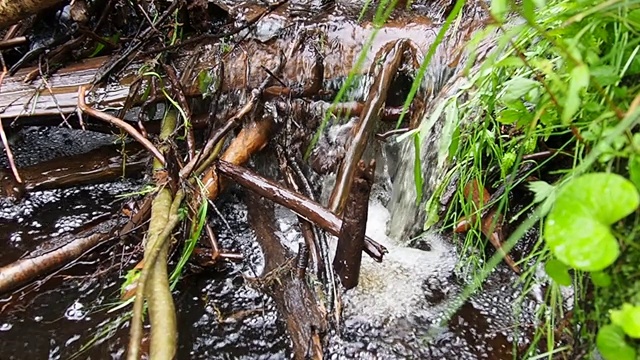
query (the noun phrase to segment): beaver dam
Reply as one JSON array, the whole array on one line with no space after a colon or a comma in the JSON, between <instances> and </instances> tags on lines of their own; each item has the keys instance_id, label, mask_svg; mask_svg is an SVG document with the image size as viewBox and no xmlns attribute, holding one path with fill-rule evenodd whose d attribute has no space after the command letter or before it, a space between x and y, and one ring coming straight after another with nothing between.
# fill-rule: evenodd
<instances>
[{"instance_id":1,"label":"beaver dam","mask_svg":"<svg viewBox=\"0 0 640 360\"><path fill-rule=\"evenodd\" d=\"M573 147L581 148L580 127L530 141L525 136L556 109L536 111L545 73L528 72L527 82L492 81L497 95L504 84L522 107L507 107L518 120L507 122L503 111L497 127L482 119L503 108L501 96L490 109L476 104L492 95L479 85L478 77L499 75L511 66L529 65L516 34L531 16L516 12L501 21L492 3L481 0L455 1L177 1L51 0L17 14L0 7L1 55L4 70L0 76L0 132L4 146L0 224L0 344L3 358L98 359L356 358L487 359L580 358L594 351L594 342L578 335L596 328L596 322L582 323L575 307L597 293L592 286L576 286L583 273L564 270L570 282L559 287L549 276L549 251L542 240L532 203L543 201L541 186L559 180L558 170L572 165ZM623 123L635 107L618 109ZM498 58L513 49L516 55Z\"/></svg>"}]
</instances>

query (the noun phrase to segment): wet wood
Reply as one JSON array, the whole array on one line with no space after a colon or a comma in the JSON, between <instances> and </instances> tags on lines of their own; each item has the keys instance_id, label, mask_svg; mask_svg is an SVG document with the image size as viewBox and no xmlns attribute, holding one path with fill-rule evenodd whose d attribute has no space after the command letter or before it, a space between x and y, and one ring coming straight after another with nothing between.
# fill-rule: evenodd
<instances>
[{"instance_id":1,"label":"wet wood","mask_svg":"<svg viewBox=\"0 0 640 360\"><path fill-rule=\"evenodd\" d=\"M233 140L229 146L224 152L221 157L222 161L237 165L245 164L253 154L262 149L270 139L271 132L273 128L273 122L271 118L265 117L258 121L247 124ZM208 198L214 200L219 194L224 186L224 182L219 178L215 167L211 167L204 175L202 181L206 189Z\"/></svg>"},{"instance_id":2,"label":"wet wood","mask_svg":"<svg viewBox=\"0 0 640 360\"><path fill-rule=\"evenodd\" d=\"M257 194L283 206L293 211L333 235L338 236L342 225L342 220L336 215L321 205L299 194L285 188L273 181L265 178L249 170L224 161L217 161L217 169L221 175L227 177L242 186ZM386 248L368 237L366 237L364 250L370 256L378 262L382 261L383 257L387 252Z\"/></svg>"},{"instance_id":3,"label":"wet wood","mask_svg":"<svg viewBox=\"0 0 640 360\"><path fill-rule=\"evenodd\" d=\"M6 266L0 268L0 294L17 288L30 282L31 281L65 265L78 258L98 245L114 238L114 229L116 229L124 222L122 218L118 218L101 222L88 228L86 228L75 234L66 235L59 239L52 240L49 242L62 245L58 247L44 251L37 255L29 256L18 260Z\"/></svg>"},{"instance_id":4,"label":"wet wood","mask_svg":"<svg viewBox=\"0 0 640 360\"><path fill-rule=\"evenodd\" d=\"M374 82L369 92L358 122L352 131L352 139L338 170L334 189L331 194L328 207L331 211L340 214L344 208L356 170L357 165L364 153L367 146L374 141L374 129L381 116L391 83L395 76L402 62L404 52L411 49L408 40L400 40L395 43L391 43L380 51L376 58L380 59L371 66L370 73L374 78Z\"/></svg>"},{"instance_id":5,"label":"wet wood","mask_svg":"<svg viewBox=\"0 0 640 360\"><path fill-rule=\"evenodd\" d=\"M214 72L223 67L221 91L226 92L256 88L268 75L267 69L275 69L281 57L300 33L309 32L310 36L303 49L287 60L287 66L278 78L290 89L305 89L300 96L312 95L317 91L319 74L315 74L309 79L310 72L323 72L322 79L331 80L334 92L348 74L374 29L373 23L363 23L319 13L311 26L300 20L291 20L288 27L299 31L289 31L266 42L253 39L250 35L222 57L224 47L217 38L204 38L192 45L178 49L175 54L177 75L180 79L186 97L200 96L198 76L201 72ZM109 59L105 56L82 60L57 71L48 78L46 83L40 78L24 83L23 79L38 68L26 68L5 79L1 89L0 104L0 118L11 118L75 113L77 105L77 88L82 85L91 87L94 79L100 76L99 69L107 67ZM409 17L394 20L385 25L384 35L376 38L369 49L361 71L366 71L375 60L374 56L388 43L401 39L407 39L425 54L434 39L437 26L424 16L416 14ZM130 89L145 59L139 59L124 69L118 80L105 86L94 86L96 96L88 100L88 104L95 108L122 108L129 94ZM457 56L457 51L447 53L439 50L437 55L445 63ZM267 24L271 21L280 21L282 13L275 14L262 20ZM145 77L141 89L145 89L151 80ZM318 64L318 55L324 60L322 68ZM162 100L162 93L150 94ZM191 66L194 57L200 60ZM319 48L323 53L317 54Z\"/></svg>"},{"instance_id":6,"label":"wet wood","mask_svg":"<svg viewBox=\"0 0 640 360\"><path fill-rule=\"evenodd\" d=\"M129 344L127 350L127 360L136 360L140 358L140 345L142 338L142 328L144 304L145 299L148 305L149 319L151 326L149 358L172 360L177 350L177 320L171 290L169 285L168 264L168 256L173 230L181 220L179 210L185 193L181 189L175 193L175 197L170 185L172 174L159 159L155 158L153 164L155 184L158 190L152 202L149 226L144 245L144 264L138 280L131 323ZM161 148L166 154L170 147L169 142L177 126L177 110L171 109L165 114L159 139L161 143Z\"/></svg>"},{"instance_id":7,"label":"wet wood","mask_svg":"<svg viewBox=\"0 0 640 360\"><path fill-rule=\"evenodd\" d=\"M250 221L256 233L256 237L265 255L265 268L258 282L261 288L274 299L279 313L285 320L287 331L292 339L294 359L305 359L309 358L322 359L322 348L318 341L313 340L319 336L325 334L328 328L324 306L318 299L317 295L310 289L306 280L299 278L296 274L294 257L280 242L277 234L273 204L257 196L249 193L247 201Z\"/></svg>"},{"instance_id":8,"label":"wet wood","mask_svg":"<svg viewBox=\"0 0 640 360\"><path fill-rule=\"evenodd\" d=\"M365 236L368 212L370 192L374 182L375 166L375 161L372 160L367 166L364 161L360 160L358 164L351 189L346 204L343 217L343 221L338 238L338 243L335 256L333 262L334 269L339 276L345 289L351 289L358 285L362 255L365 243Z\"/></svg>"},{"instance_id":9,"label":"wet wood","mask_svg":"<svg viewBox=\"0 0 640 360\"><path fill-rule=\"evenodd\" d=\"M130 143L125 146L119 145L111 145L103 146L83 154L58 158L19 169L23 179L23 184L18 184L8 172L0 172L0 186L2 190L2 195L17 199L21 198L24 192L51 189L57 189L93 183L113 181L124 176L137 176L142 174L148 163L149 157L146 151L136 143Z\"/></svg>"},{"instance_id":10,"label":"wet wood","mask_svg":"<svg viewBox=\"0 0 640 360\"><path fill-rule=\"evenodd\" d=\"M0 29L6 28L20 20L59 3L63 3L63 0L0 0Z\"/></svg>"}]
</instances>

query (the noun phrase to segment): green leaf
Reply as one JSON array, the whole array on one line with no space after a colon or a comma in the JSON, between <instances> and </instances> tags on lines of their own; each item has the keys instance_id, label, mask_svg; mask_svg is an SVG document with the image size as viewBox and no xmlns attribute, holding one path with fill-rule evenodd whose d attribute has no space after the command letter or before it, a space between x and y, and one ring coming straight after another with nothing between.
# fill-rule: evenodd
<instances>
[{"instance_id":1,"label":"green leaf","mask_svg":"<svg viewBox=\"0 0 640 360\"><path fill-rule=\"evenodd\" d=\"M618 326L609 324L602 327L598 332L596 342L598 349L605 360L636 360L636 350L626 342L623 330Z\"/></svg>"},{"instance_id":2,"label":"green leaf","mask_svg":"<svg viewBox=\"0 0 640 360\"><path fill-rule=\"evenodd\" d=\"M611 276L608 274L604 272L593 272L590 274L592 282L597 286L602 287L607 287L611 285Z\"/></svg>"},{"instance_id":3,"label":"green leaf","mask_svg":"<svg viewBox=\"0 0 640 360\"><path fill-rule=\"evenodd\" d=\"M624 332L629 336L636 339L640 338L640 307L632 305L628 303L624 303L620 310L613 310L610 312L610 316L612 323L621 327Z\"/></svg>"},{"instance_id":4,"label":"green leaf","mask_svg":"<svg viewBox=\"0 0 640 360\"><path fill-rule=\"evenodd\" d=\"M505 83L504 93L501 98L505 103L509 103L518 100L525 95L530 91L540 86L540 82L526 78L521 77L517 77L510 80Z\"/></svg>"},{"instance_id":5,"label":"green leaf","mask_svg":"<svg viewBox=\"0 0 640 360\"><path fill-rule=\"evenodd\" d=\"M600 86L607 86L612 85L618 82L619 78L615 67L610 65L603 65L599 66L593 67L590 70L591 76L597 81Z\"/></svg>"},{"instance_id":6,"label":"green leaf","mask_svg":"<svg viewBox=\"0 0 640 360\"><path fill-rule=\"evenodd\" d=\"M640 156L634 154L630 157L628 165L630 180L633 182L637 189L640 189Z\"/></svg>"},{"instance_id":7,"label":"green leaf","mask_svg":"<svg viewBox=\"0 0 640 360\"><path fill-rule=\"evenodd\" d=\"M525 66L525 63L520 57L516 56L509 56L499 61L493 65L497 68L504 67L521 67Z\"/></svg>"},{"instance_id":8,"label":"green leaf","mask_svg":"<svg viewBox=\"0 0 640 360\"><path fill-rule=\"evenodd\" d=\"M554 256L564 263L576 269L587 271L599 271L611 265L617 258L620 251L617 239L611 234L610 225L632 213L638 206L640 199L638 191L632 183L620 175L608 173L592 173L572 179L560 190L553 208L547 217L544 229L544 237Z\"/></svg>"},{"instance_id":9,"label":"green leaf","mask_svg":"<svg viewBox=\"0 0 640 360\"><path fill-rule=\"evenodd\" d=\"M507 0L492 0L491 3L491 13L495 18L498 21L503 22L505 18L507 10L508 4Z\"/></svg>"},{"instance_id":10,"label":"green leaf","mask_svg":"<svg viewBox=\"0 0 640 360\"><path fill-rule=\"evenodd\" d=\"M549 277L550 277L558 284L564 286L570 286L572 283L572 279L568 271L569 269L566 265L556 259L550 259L545 265L545 271Z\"/></svg>"},{"instance_id":11,"label":"green leaf","mask_svg":"<svg viewBox=\"0 0 640 360\"><path fill-rule=\"evenodd\" d=\"M590 76L589 68L583 64L575 67L571 72L569 82L569 86L562 114L561 119L564 124L568 124L574 115L579 109L581 101L580 94L581 90L587 88L589 84Z\"/></svg>"},{"instance_id":12,"label":"green leaf","mask_svg":"<svg viewBox=\"0 0 640 360\"><path fill-rule=\"evenodd\" d=\"M532 22L535 22L536 16L535 12L536 8L535 4L533 0L522 0L522 8L523 16L528 20Z\"/></svg>"},{"instance_id":13,"label":"green leaf","mask_svg":"<svg viewBox=\"0 0 640 360\"><path fill-rule=\"evenodd\" d=\"M211 72L203 69L198 74L197 78L199 91L203 96L204 97L211 93L211 87L214 82L214 78Z\"/></svg>"},{"instance_id":14,"label":"green leaf","mask_svg":"<svg viewBox=\"0 0 640 360\"><path fill-rule=\"evenodd\" d=\"M543 202L541 208L542 214L546 214L549 210L555 200L555 187L543 181L534 181L530 182L528 186L530 191L534 192L534 203L538 203Z\"/></svg>"},{"instance_id":15,"label":"green leaf","mask_svg":"<svg viewBox=\"0 0 640 360\"><path fill-rule=\"evenodd\" d=\"M520 119L522 113L520 111L512 109L505 109L499 113L497 117L497 121L503 124L511 124L515 122Z\"/></svg>"},{"instance_id":16,"label":"green leaf","mask_svg":"<svg viewBox=\"0 0 640 360\"><path fill-rule=\"evenodd\" d=\"M548 198L553 192L555 187L551 185L544 181L533 181L528 184L529 190L534 193L534 203L538 203Z\"/></svg>"}]
</instances>

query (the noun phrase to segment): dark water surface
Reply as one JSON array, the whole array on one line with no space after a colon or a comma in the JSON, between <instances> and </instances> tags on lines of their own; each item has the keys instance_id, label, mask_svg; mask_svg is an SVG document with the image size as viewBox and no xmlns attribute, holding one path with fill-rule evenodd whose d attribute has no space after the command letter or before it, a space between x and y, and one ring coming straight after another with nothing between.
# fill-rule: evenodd
<instances>
[{"instance_id":1,"label":"dark water surface","mask_svg":"<svg viewBox=\"0 0 640 360\"><path fill-rule=\"evenodd\" d=\"M465 282L454 271L457 255L448 238L430 237L423 240L418 249L390 246L390 253L384 263L365 265L361 290L346 294L344 316L339 333L330 334L327 351L331 358L512 359L513 341L526 345L527 336L514 331L514 324L531 325L537 302L532 298L525 300L522 315L515 319L512 312L520 294L519 287L513 285L516 278L506 267L499 267L486 284L483 291L461 307L453 316L448 326L441 327L440 322ZM136 248L140 239L133 237L124 242L112 241L89 253L72 266L38 282L39 287L30 286L0 298L0 346L3 359L123 358L128 333L126 315L129 307L113 312L125 274L139 260ZM289 358L291 353L283 322L276 312L273 301L254 288L247 279L260 272L263 262L259 246L249 225L242 192L235 188L217 203L224 218L212 215L214 228L218 231L220 245L228 251L242 253L247 260L242 264L223 263L208 269L190 268L174 293L179 323L179 359ZM40 244L80 227L91 219L103 214L118 212L124 200L117 195L135 191L144 183L144 179L33 193L17 205L3 200L0 212L0 264L4 265L37 248ZM36 130L30 129L16 142L15 151L26 157L18 161L23 165L42 159L85 151L92 147L113 141L110 137L82 134L57 128ZM276 213L281 220L282 239L294 243L299 233L292 224L295 216L280 207ZM60 137L64 138L64 149L59 149ZM383 278L372 269L381 269Z\"/></svg>"}]
</instances>

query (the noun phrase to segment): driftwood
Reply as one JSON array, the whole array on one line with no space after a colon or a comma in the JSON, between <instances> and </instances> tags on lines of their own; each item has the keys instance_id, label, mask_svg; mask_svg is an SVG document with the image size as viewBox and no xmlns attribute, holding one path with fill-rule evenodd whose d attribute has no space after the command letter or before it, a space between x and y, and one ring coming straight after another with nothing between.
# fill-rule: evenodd
<instances>
[{"instance_id":1,"label":"driftwood","mask_svg":"<svg viewBox=\"0 0 640 360\"><path fill-rule=\"evenodd\" d=\"M3 191L3 195L15 198L20 198L24 190L31 191L62 188L92 183L112 181L124 176L136 176L144 170L148 162L149 156L137 143L130 143L125 146L124 157L121 151L123 147L122 145L107 145L82 154L59 158L18 169L24 183L18 184L9 173L0 172L0 185Z\"/></svg>"},{"instance_id":2,"label":"driftwood","mask_svg":"<svg viewBox=\"0 0 640 360\"><path fill-rule=\"evenodd\" d=\"M7 27L22 19L61 2L64 0L0 0L0 29Z\"/></svg>"},{"instance_id":3,"label":"driftwood","mask_svg":"<svg viewBox=\"0 0 640 360\"><path fill-rule=\"evenodd\" d=\"M284 188L273 181L265 178L251 171L224 161L217 162L217 169L222 175L227 177L242 186L261 196L266 198L295 212L333 235L338 236L342 225L342 220L336 215L319 204L299 194ZM387 252L386 248L368 237L365 240L364 251L375 260L379 262L382 261L383 257Z\"/></svg>"},{"instance_id":4,"label":"driftwood","mask_svg":"<svg viewBox=\"0 0 640 360\"><path fill-rule=\"evenodd\" d=\"M56 248L43 251L42 254L28 256L1 268L0 269L0 294L12 290L65 265L76 259L96 246L113 238L115 229L124 222L122 218L117 218L101 222L77 233L64 236L63 238L50 241L52 243L63 244Z\"/></svg>"},{"instance_id":5,"label":"driftwood","mask_svg":"<svg viewBox=\"0 0 640 360\"><path fill-rule=\"evenodd\" d=\"M316 295L309 287L306 279L300 279L297 275L292 255L284 248L276 234L274 210L272 203L249 193L247 200L249 216L259 242L265 255L266 262L264 271L258 282L267 294L273 298L280 314L284 316L288 332L291 337L295 359L322 359L322 347L319 339L327 330L327 323L324 307L318 300Z\"/></svg>"},{"instance_id":6,"label":"driftwood","mask_svg":"<svg viewBox=\"0 0 640 360\"><path fill-rule=\"evenodd\" d=\"M375 27L368 23L361 24L340 18L340 26L336 26L334 17L327 16L314 19L315 25L306 27L303 23L293 22L287 25L299 31L288 32L267 42L258 41L248 37L221 58L219 54L221 47L217 38L203 38L195 44L178 49L175 53L177 73L186 97L201 96L198 86L198 74L205 71L217 75L219 66L224 68L221 81L221 91L226 93L234 90L258 88L269 75L265 69L275 69L280 61L280 54L286 53L292 42L302 33L309 32L308 40L301 49L290 58L278 79L291 88L313 89L315 79L309 84L300 75L318 67L316 56L308 56L310 52L315 54L316 49L323 49L323 78L331 81L333 88L324 90L329 97L341 84L340 80L347 76ZM19 70L16 74L5 78L0 88L0 118L13 119L26 116L65 115L75 113L78 101L77 90L79 86L91 86L99 71L109 61L108 57L97 57L83 60L62 69L51 75L46 82L39 78L24 84L23 79L38 68L27 68ZM406 38L422 53L426 53L435 35L435 28L430 19L421 15L414 14L385 25L385 37L376 37L360 72L366 71L375 60L375 56L387 43ZM129 95L136 97L134 104L140 104L140 94L130 94L130 88L137 78L136 74L145 62L139 61L127 66L119 80L106 86L93 87L95 94L87 103L96 109L122 107ZM282 85L265 89L266 96L273 92L280 94ZM451 60L453 67L457 54L448 55L441 53L438 57ZM282 10L273 14L273 19L279 20L286 13ZM334 44L325 47L314 44L324 38L325 44ZM353 38L344 39L343 33L354 33ZM150 78L145 78L142 90L147 86ZM151 94L162 100L162 93ZM194 57L200 59L195 64L191 61ZM267 23L272 19L267 17L263 21ZM352 107L357 111L361 106ZM411 27L406 26L411 21ZM232 113L238 109L231 109Z\"/></svg>"},{"instance_id":7,"label":"driftwood","mask_svg":"<svg viewBox=\"0 0 640 360\"><path fill-rule=\"evenodd\" d=\"M343 221L338 239L338 243L333 263L336 272L340 277L343 285L347 290L356 287L358 283L359 277L362 253L364 245L370 193L374 182L375 164L373 160L366 166L363 160L359 161L344 212Z\"/></svg>"}]
</instances>

